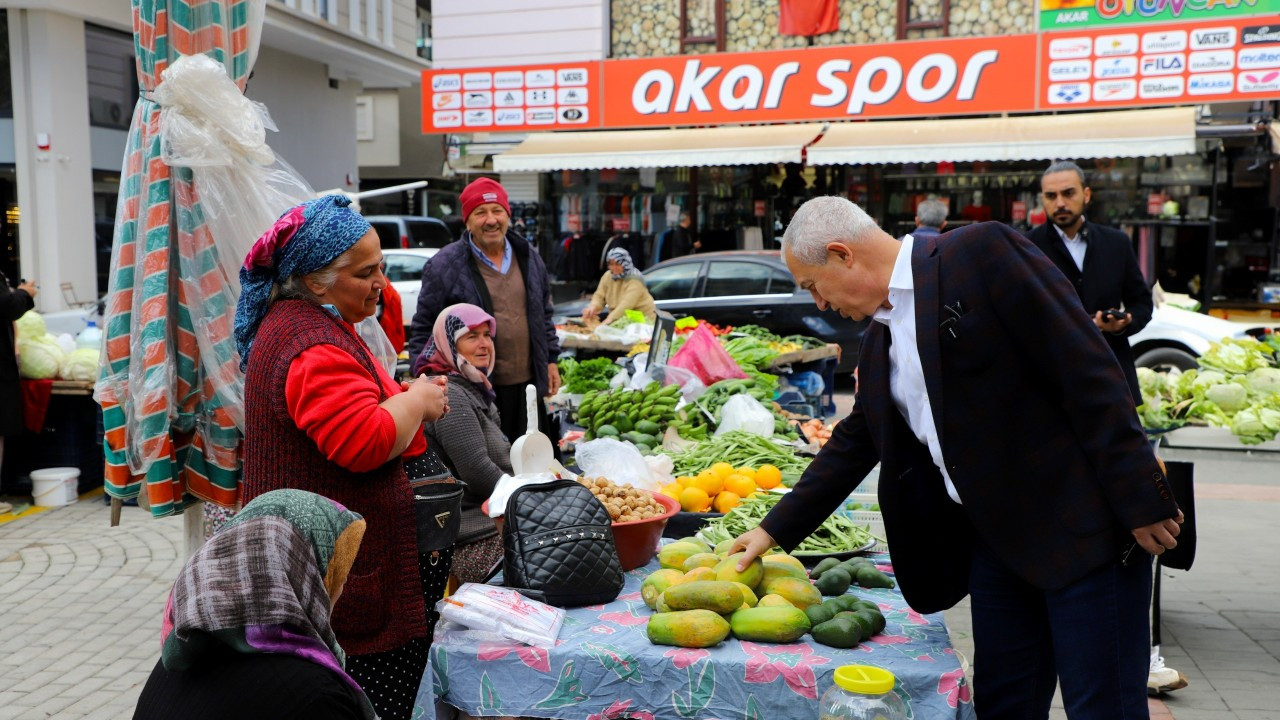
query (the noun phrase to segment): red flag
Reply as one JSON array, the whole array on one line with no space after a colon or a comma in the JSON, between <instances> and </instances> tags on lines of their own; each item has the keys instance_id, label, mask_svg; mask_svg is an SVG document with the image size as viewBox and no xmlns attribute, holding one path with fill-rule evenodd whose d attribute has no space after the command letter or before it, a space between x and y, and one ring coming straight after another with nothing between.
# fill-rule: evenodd
<instances>
[{"instance_id":1,"label":"red flag","mask_svg":"<svg viewBox=\"0 0 1280 720\"><path fill-rule=\"evenodd\" d=\"M781 35L813 36L837 31L839 26L839 15L838 0L780 0L779 17L779 31Z\"/></svg>"}]
</instances>

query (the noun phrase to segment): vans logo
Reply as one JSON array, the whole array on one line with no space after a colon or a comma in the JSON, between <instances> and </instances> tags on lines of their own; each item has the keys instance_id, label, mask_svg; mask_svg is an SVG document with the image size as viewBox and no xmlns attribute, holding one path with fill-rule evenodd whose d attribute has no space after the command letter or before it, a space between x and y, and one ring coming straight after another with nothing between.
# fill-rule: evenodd
<instances>
[{"instance_id":1,"label":"vans logo","mask_svg":"<svg viewBox=\"0 0 1280 720\"><path fill-rule=\"evenodd\" d=\"M1242 70L1264 69L1280 67L1280 48L1251 48L1240 50L1237 57L1238 67Z\"/></svg>"},{"instance_id":2,"label":"vans logo","mask_svg":"<svg viewBox=\"0 0 1280 720\"><path fill-rule=\"evenodd\" d=\"M1190 76L1188 83L1188 95L1206 95L1231 93L1236 80L1231 72L1221 73L1203 74Z\"/></svg>"},{"instance_id":3,"label":"vans logo","mask_svg":"<svg viewBox=\"0 0 1280 720\"><path fill-rule=\"evenodd\" d=\"M1143 56L1141 64L1141 74L1145 76L1181 74L1186 67L1184 56L1180 53L1171 53L1171 54Z\"/></svg>"},{"instance_id":4,"label":"vans logo","mask_svg":"<svg viewBox=\"0 0 1280 720\"><path fill-rule=\"evenodd\" d=\"M1188 60L1188 68L1192 73L1232 69L1235 65L1235 55L1229 50L1219 50L1215 51L1203 51L1190 53Z\"/></svg>"},{"instance_id":5,"label":"vans logo","mask_svg":"<svg viewBox=\"0 0 1280 720\"><path fill-rule=\"evenodd\" d=\"M1098 79L1127 78L1136 76L1138 72L1138 59L1134 57L1119 57L1107 59L1099 59L1094 62L1094 77Z\"/></svg>"},{"instance_id":6,"label":"vans logo","mask_svg":"<svg viewBox=\"0 0 1280 720\"><path fill-rule=\"evenodd\" d=\"M1185 50L1187 46L1187 31L1167 31L1156 33L1149 33L1142 36L1142 53L1159 53Z\"/></svg>"},{"instance_id":7,"label":"vans logo","mask_svg":"<svg viewBox=\"0 0 1280 720\"><path fill-rule=\"evenodd\" d=\"M1184 82L1182 77L1170 77L1168 78L1148 78L1141 81L1139 88L1139 96L1144 99L1154 99L1178 97L1184 94Z\"/></svg>"},{"instance_id":8,"label":"vans logo","mask_svg":"<svg viewBox=\"0 0 1280 720\"><path fill-rule=\"evenodd\" d=\"M1241 43L1245 45L1264 44L1273 44L1280 43L1280 27L1270 26L1250 26L1243 29L1241 39Z\"/></svg>"},{"instance_id":9,"label":"vans logo","mask_svg":"<svg viewBox=\"0 0 1280 720\"><path fill-rule=\"evenodd\" d=\"M1231 48L1235 46L1236 36L1236 27L1220 27L1218 28L1208 28L1192 31L1191 36L1191 50Z\"/></svg>"},{"instance_id":10,"label":"vans logo","mask_svg":"<svg viewBox=\"0 0 1280 720\"><path fill-rule=\"evenodd\" d=\"M574 68L570 69L561 69L557 71L557 84L560 86L582 86L587 84L588 80L588 71L584 68Z\"/></svg>"}]
</instances>

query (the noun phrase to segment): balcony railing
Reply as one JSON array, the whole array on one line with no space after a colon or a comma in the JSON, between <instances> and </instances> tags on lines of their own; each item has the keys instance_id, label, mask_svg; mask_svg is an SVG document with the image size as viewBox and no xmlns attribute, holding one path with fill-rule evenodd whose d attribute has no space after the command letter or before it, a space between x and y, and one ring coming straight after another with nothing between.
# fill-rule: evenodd
<instances>
[{"instance_id":1,"label":"balcony railing","mask_svg":"<svg viewBox=\"0 0 1280 720\"><path fill-rule=\"evenodd\" d=\"M371 42L390 47L394 46L393 29L393 0L275 0L287 7L364 37Z\"/></svg>"}]
</instances>

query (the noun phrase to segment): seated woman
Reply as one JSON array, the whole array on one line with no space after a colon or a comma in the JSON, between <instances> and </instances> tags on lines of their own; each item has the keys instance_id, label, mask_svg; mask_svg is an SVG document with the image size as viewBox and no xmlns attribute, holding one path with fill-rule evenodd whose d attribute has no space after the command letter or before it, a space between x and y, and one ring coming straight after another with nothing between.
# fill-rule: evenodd
<instances>
[{"instance_id":1,"label":"seated woman","mask_svg":"<svg viewBox=\"0 0 1280 720\"><path fill-rule=\"evenodd\" d=\"M582 315L583 320L594 318L605 308L610 310L604 321L606 325L623 316L627 310L635 310L641 312L647 320L652 321L656 313L655 303L644 282L643 275L635 268L629 253L624 248L612 248L607 255L608 271L602 276L597 289Z\"/></svg>"},{"instance_id":2,"label":"seated woman","mask_svg":"<svg viewBox=\"0 0 1280 720\"><path fill-rule=\"evenodd\" d=\"M365 531L363 517L322 496L300 490L279 490L262 494L246 505L187 562L175 581L162 618L161 656L142 691L133 720L253 718L345 719L374 718L373 707L356 681L345 670L345 655L330 624L330 616L355 559Z\"/></svg>"},{"instance_id":3,"label":"seated woman","mask_svg":"<svg viewBox=\"0 0 1280 720\"><path fill-rule=\"evenodd\" d=\"M495 361L494 335L496 324L495 319L474 304L455 304L444 309L436 319L431 336L414 366L414 374L443 375L448 377L448 414L424 425L430 446L458 479L468 484L463 499L462 525L453 555L453 574L462 582L484 582L489 571L503 556L503 546L493 521L479 509L481 504L488 499L501 475L512 473L510 443L501 431L494 391L489 380Z\"/></svg>"}]
</instances>

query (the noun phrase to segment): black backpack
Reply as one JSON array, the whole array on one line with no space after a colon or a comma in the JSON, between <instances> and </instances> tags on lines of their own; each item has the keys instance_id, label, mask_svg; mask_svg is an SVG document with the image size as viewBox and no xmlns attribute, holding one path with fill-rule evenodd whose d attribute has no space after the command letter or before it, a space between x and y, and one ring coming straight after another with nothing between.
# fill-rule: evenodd
<instances>
[{"instance_id":1,"label":"black backpack","mask_svg":"<svg viewBox=\"0 0 1280 720\"><path fill-rule=\"evenodd\" d=\"M608 603L617 598L623 586L624 577L612 532L609 512L586 487L571 479L541 484L527 485L513 492L506 505L503 527L504 557L503 564L504 584L533 599L560 607L572 607Z\"/></svg>"}]
</instances>

